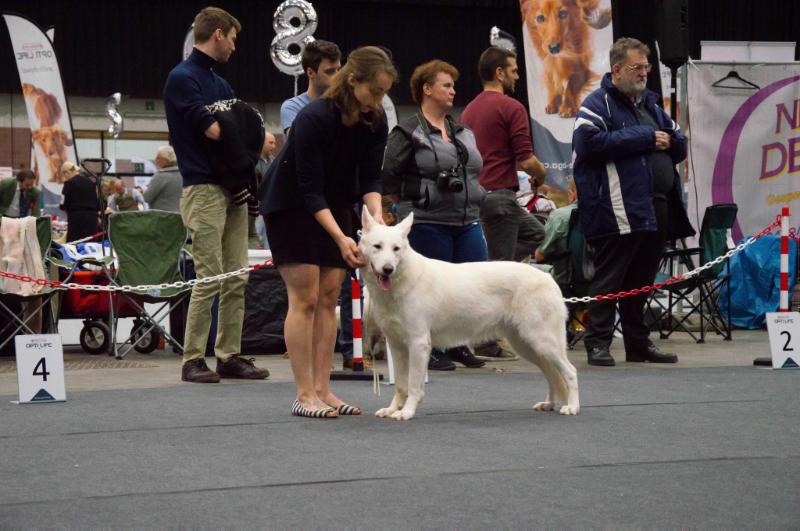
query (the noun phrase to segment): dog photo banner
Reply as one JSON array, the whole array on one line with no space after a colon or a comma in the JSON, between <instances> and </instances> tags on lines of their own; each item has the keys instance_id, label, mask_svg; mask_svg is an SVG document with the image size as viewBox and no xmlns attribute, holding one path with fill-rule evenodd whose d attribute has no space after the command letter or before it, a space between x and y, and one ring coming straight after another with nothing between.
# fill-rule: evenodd
<instances>
[{"instance_id":1,"label":"dog photo banner","mask_svg":"<svg viewBox=\"0 0 800 531\"><path fill-rule=\"evenodd\" d=\"M597 88L604 73L609 71L608 52L612 44L613 36L610 0L520 0L527 81L534 151L547 170L547 183L566 190L566 177L572 175L572 135L576 112L586 95Z\"/></svg>"},{"instance_id":2,"label":"dog photo banner","mask_svg":"<svg viewBox=\"0 0 800 531\"><path fill-rule=\"evenodd\" d=\"M42 30L29 20L17 15L3 14L8 29L25 101L31 131L33 148L35 153L33 170L38 174L40 187L56 195L60 194L62 185L59 173L61 164L66 161L77 162L77 153L74 147L73 132L57 60L50 40Z\"/></svg>"},{"instance_id":3,"label":"dog photo banner","mask_svg":"<svg viewBox=\"0 0 800 531\"><path fill-rule=\"evenodd\" d=\"M743 235L753 235L774 221L784 205L791 207L794 220L800 213L800 63L746 64L695 62L688 67L689 99L688 103L692 162L691 181L689 185L689 214L693 224L700 224L706 207L715 204L736 203L739 208L732 236L737 243Z\"/></svg>"}]
</instances>

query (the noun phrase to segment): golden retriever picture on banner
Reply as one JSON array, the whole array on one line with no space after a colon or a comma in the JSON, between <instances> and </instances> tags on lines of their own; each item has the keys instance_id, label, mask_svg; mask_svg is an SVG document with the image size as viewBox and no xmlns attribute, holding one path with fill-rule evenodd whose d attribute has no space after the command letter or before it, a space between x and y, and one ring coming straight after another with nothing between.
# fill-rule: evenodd
<instances>
[{"instance_id":1,"label":"golden retriever picture on banner","mask_svg":"<svg viewBox=\"0 0 800 531\"><path fill-rule=\"evenodd\" d=\"M611 9L609 0L519 0L526 37L526 44L530 44L536 57L527 62L528 69L534 63L536 86L544 89L545 101L536 103L542 108L531 109L532 114L543 112L549 115L557 115L562 118L573 118L576 114L581 101L596 84L603 73L593 65L596 53L607 54L607 49L595 50L592 33L608 27L611 21Z\"/></svg>"},{"instance_id":2,"label":"golden retriever picture on banner","mask_svg":"<svg viewBox=\"0 0 800 531\"><path fill-rule=\"evenodd\" d=\"M70 159L67 147L74 145L69 133L69 127L65 130L60 122L62 118L66 119L65 113L56 96L30 83L23 83L22 87L32 127L32 140L35 156L34 169L42 183L54 183L58 185L62 184L59 169L62 163Z\"/></svg>"}]
</instances>

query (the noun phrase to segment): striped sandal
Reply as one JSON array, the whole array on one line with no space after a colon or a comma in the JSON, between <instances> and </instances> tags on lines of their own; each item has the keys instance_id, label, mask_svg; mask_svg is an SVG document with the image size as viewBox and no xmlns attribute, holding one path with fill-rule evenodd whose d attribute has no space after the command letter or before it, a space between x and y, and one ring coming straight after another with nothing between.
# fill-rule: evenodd
<instances>
[{"instance_id":1,"label":"striped sandal","mask_svg":"<svg viewBox=\"0 0 800 531\"><path fill-rule=\"evenodd\" d=\"M343 403L336 408L340 416L341 415L362 415L362 410L358 407L353 406Z\"/></svg>"},{"instance_id":2,"label":"striped sandal","mask_svg":"<svg viewBox=\"0 0 800 531\"><path fill-rule=\"evenodd\" d=\"M297 399L293 402L291 410L292 415L310 418L337 418L338 416L336 409L328 407L328 408L318 410L314 410L304 407Z\"/></svg>"}]
</instances>

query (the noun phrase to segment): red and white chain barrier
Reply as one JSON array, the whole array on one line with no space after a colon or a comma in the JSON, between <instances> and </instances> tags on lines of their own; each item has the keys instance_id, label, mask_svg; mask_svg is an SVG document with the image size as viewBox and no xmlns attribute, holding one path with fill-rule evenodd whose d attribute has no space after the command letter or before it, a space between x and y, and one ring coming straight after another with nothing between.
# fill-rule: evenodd
<instances>
[{"instance_id":1,"label":"red and white chain barrier","mask_svg":"<svg viewBox=\"0 0 800 531\"><path fill-rule=\"evenodd\" d=\"M592 296L577 297L565 298L564 301L568 303L587 303L593 301L600 301L615 300L626 297L644 294L687 279L696 276L702 272L728 259L754 243L763 236L771 232L777 227L782 225L783 215L779 215L774 222L757 234L749 238L723 255L695 269L684 274L669 279L665 281L627 291L623 291L611 294ZM786 214L786 226L788 232L788 207L783 207ZM788 252L788 242L787 244L787 254Z\"/></svg>"},{"instance_id":2,"label":"red and white chain barrier","mask_svg":"<svg viewBox=\"0 0 800 531\"><path fill-rule=\"evenodd\" d=\"M171 289L179 289L185 287L191 288L196 284L204 284L217 282L233 277L243 275L255 270L274 265L271 258L262 263L253 265L233 271L214 276L196 279L151 285L132 286L128 285L93 285L89 284L67 283L4 272L0 271L0 277L10 278L22 282L32 283L63 290L80 290L94 292L117 292L134 293L141 292L145 293L152 292L158 293L162 290Z\"/></svg>"},{"instance_id":3,"label":"red and white chain barrier","mask_svg":"<svg viewBox=\"0 0 800 531\"><path fill-rule=\"evenodd\" d=\"M790 237L788 207L784 207L784 212L769 226L714 260L686 273L652 285L611 294L565 298L566 303L587 303L593 301L615 300L625 297L638 295L650 292L695 276L708 269L730 258L781 225L782 241L782 252L785 245L787 255L782 254L781 263L782 271L786 260L787 298L788 296L788 237ZM263 263L214 276L170 283L134 286L126 285L98 285L66 283L4 272L0 272L0 277L47 286L57 289L80 290L95 292L116 292L137 293L158 292L162 290L192 287L196 284L212 283L248 273L261 268L273 266L270 258ZM353 295L354 326L357 321L361 325L361 311L360 296L356 300L354 283ZM359 332L358 356L362 357L361 336ZM358 309L358 320L356 321L355 310ZM354 333L354 357L355 355L355 337ZM784 274L781 278L783 288ZM780 305L783 309L783 297ZM360 284L357 289L360 295ZM797 239L795 235L790 236Z\"/></svg>"}]
</instances>

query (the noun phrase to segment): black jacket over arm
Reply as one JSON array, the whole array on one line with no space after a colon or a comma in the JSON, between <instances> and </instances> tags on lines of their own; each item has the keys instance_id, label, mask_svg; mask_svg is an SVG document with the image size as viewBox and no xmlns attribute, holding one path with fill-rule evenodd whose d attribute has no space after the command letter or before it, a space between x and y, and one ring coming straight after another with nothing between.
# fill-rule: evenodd
<instances>
[{"instance_id":1,"label":"black jacket over arm","mask_svg":"<svg viewBox=\"0 0 800 531\"><path fill-rule=\"evenodd\" d=\"M208 141L208 155L219 185L225 188L231 193L234 204L239 205L247 201L251 194L255 195L256 186L255 167L259 159L265 135L262 118L258 112L247 104L237 99L219 101L207 107L220 126L220 141Z\"/></svg>"}]
</instances>

